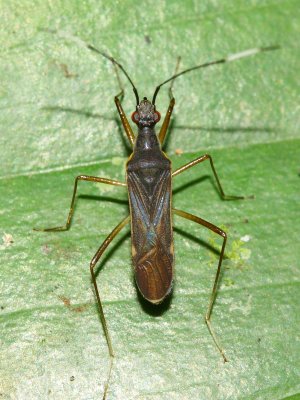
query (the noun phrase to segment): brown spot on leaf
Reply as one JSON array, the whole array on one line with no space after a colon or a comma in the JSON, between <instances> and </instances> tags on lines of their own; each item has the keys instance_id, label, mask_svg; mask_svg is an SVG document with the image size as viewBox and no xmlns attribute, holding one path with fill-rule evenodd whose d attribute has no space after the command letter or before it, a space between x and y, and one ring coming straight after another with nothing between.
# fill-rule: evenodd
<instances>
[{"instance_id":1,"label":"brown spot on leaf","mask_svg":"<svg viewBox=\"0 0 300 400\"><path fill-rule=\"evenodd\" d=\"M82 305L84 306L80 306L74 307L76 306L71 307L72 311L77 312L79 313L84 311L87 307L86 305Z\"/></svg>"},{"instance_id":2,"label":"brown spot on leaf","mask_svg":"<svg viewBox=\"0 0 300 400\"><path fill-rule=\"evenodd\" d=\"M67 78L74 78L78 76L77 74L73 73L70 72L67 65L63 63L60 63L59 66L63 72L66 79Z\"/></svg>"},{"instance_id":3,"label":"brown spot on leaf","mask_svg":"<svg viewBox=\"0 0 300 400\"><path fill-rule=\"evenodd\" d=\"M44 244L42 247L42 252L45 254L49 254L51 250L49 246L47 245L49 244Z\"/></svg>"},{"instance_id":4,"label":"brown spot on leaf","mask_svg":"<svg viewBox=\"0 0 300 400\"><path fill-rule=\"evenodd\" d=\"M66 307L70 307L71 305L70 300L67 298L63 296L58 296L59 299L63 302Z\"/></svg>"},{"instance_id":5,"label":"brown spot on leaf","mask_svg":"<svg viewBox=\"0 0 300 400\"><path fill-rule=\"evenodd\" d=\"M59 299L63 302L66 307L70 309L70 311L76 312L79 313L84 311L87 307L87 305L77 306L72 306L71 303L70 299L64 296L58 296Z\"/></svg>"}]
</instances>

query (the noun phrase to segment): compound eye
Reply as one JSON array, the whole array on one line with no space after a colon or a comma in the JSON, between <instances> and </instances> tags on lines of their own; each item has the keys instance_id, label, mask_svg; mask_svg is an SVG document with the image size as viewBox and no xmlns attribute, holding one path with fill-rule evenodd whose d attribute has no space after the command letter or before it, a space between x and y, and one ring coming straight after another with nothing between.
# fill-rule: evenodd
<instances>
[{"instance_id":1,"label":"compound eye","mask_svg":"<svg viewBox=\"0 0 300 400\"><path fill-rule=\"evenodd\" d=\"M139 115L137 111L134 111L131 116L133 122L137 124L139 121Z\"/></svg>"},{"instance_id":2,"label":"compound eye","mask_svg":"<svg viewBox=\"0 0 300 400\"><path fill-rule=\"evenodd\" d=\"M159 122L159 121L161 118L161 114L159 112L155 111L154 113L154 117L155 123Z\"/></svg>"}]
</instances>

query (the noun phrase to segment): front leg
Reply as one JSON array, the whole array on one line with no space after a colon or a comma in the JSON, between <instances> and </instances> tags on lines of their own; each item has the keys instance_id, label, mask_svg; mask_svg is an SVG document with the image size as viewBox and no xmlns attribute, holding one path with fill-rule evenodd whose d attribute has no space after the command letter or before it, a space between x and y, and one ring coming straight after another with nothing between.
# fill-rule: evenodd
<instances>
[{"instance_id":1,"label":"front leg","mask_svg":"<svg viewBox=\"0 0 300 400\"><path fill-rule=\"evenodd\" d=\"M221 196L223 200L234 200L250 198L254 198L254 196L242 196L226 195L222 187L217 173L211 156L208 154L204 154L206 155L201 156L177 169L172 173L172 177L173 177L189 169L206 160L210 160L210 165L217 183L218 188Z\"/></svg>"},{"instance_id":2,"label":"front leg","mask_svg":"<svg viewBox=\"0 0 300 400\"><path fill-rule=\"evenodd\" d=\"M79 180L102 183L107 184L126 187L126 183L121 182L114 180L106 178L97 177L81 175L76 177L74 185L73 194L72 198L69 212L67 220L65 225L61 226L41 229L42 228L34 228L35 231L42 231L46 232L53 231L64 231L69 230L74 212L74 206L76 195L78 183Z\"/></svg>"},{"instance_id":3,"label":"front leg","mask_svg":"<svg viewBox=\"0 0 300 400\"><path fill-rule=\"evenodd\" d=\"M169 125L171 117L175 103L175 99L173 95L172 89L174 81L171 81L171 84L169 90L169 95L170 101L168 109L166 114L161 128L158 136L161 146L163 146L165 138ZM181 58L179 57L178 57L175 70L175 75L178 71L179 67Z\"/></svg>"},{"instance_id":4,"label":"front leg","mask_svg":"<svg viewBox=\"0 0 300 400\"><path fill-rule=\"evenodd\" d=\"M119 94L115 96L115 103L121 120L124 130L133 149L135 141L135 136L129 123L120 101L119 96L121 99L124 93L123 88Z\"/></svg>"}]
</instances>

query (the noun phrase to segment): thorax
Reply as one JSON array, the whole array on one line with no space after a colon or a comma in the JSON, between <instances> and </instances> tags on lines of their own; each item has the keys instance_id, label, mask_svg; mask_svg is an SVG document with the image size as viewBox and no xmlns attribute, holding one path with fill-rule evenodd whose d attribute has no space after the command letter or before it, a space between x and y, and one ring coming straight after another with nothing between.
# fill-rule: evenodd
<instances>
[{"instance_id":1,"label":"thorax","mask_svg":"<svg viewBox=\"0 0 300 400\"><path fill-rule=\"evenodd\" d=\"M132 154L127 163L127 172L136 171L141 171L145 175L151 174L155 170L170 170L171 166L171 162L161 149L158 139L155 132L154 127L145 127L139 130L138 134Z\"/></svg>"}]
</instances>

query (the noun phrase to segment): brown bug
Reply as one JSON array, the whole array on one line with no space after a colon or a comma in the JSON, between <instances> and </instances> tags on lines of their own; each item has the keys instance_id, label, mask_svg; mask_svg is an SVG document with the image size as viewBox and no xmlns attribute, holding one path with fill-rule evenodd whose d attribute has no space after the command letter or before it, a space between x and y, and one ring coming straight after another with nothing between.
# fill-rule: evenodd
<instances>
[{"instance_id":1,"label":"brown bug","mask_svg":"<svg viewBox=\"0 0 300 400\"><path fill-rule=\"evenodd\" d=\"M121 91L115 98L115 103L122 122L123 127L133 150L127 162L126 171L126 183L106 178L81 175L76 178L73 193L69 214L65 225L41 230L46 231L63 231L69 229L73 215L78 181L82 180L124 187L128 190L130 214L115 227L99 248L90 263L90 269L100 312L103 327L107 342L111 361L108 378L105 387L103 398L106 397L111 372L114 353L103 310L94 271L95 266L108 246L129 221L131 225L132 255L134 273L137 286L142 296L149 302L156 305L162 303L172 290L174 270L173 230L172 217L173 213L203 226L221 236L223 241L215 278L205 318L206 323L214 341L225 363L227 359L212 328L210 319L215 298L227 237L224 231L211 223L199 217L172 207L172 178L205 161L209 161L214 176L221 196L224 200L244 199L244 196L230 196L225 194L222 187L210 155L206 154L199 157L172 172L171 161L162 150L175 102L172 92L172 85L174 80L185 73L198 69L225 63L266 51L275 50L278 46L251 49L215 61L202 64L178 72L179 60L174 75L156 87L152 101L145 97L140 101L138 92L130 77L121 64L111 57L90 45L85 45L91 50L110 60L115 67ZM122 71L132 86L136 100L136 108L132 115L132 120L138 128L138 133L135 135L122 108L121 101L124 94L118 73L118 68ZM159 133L155 134L155 126L162 116L156 109L155 102L160 87L171 81L169 90L170 102Z\"/></svg>"}]
</instances>

